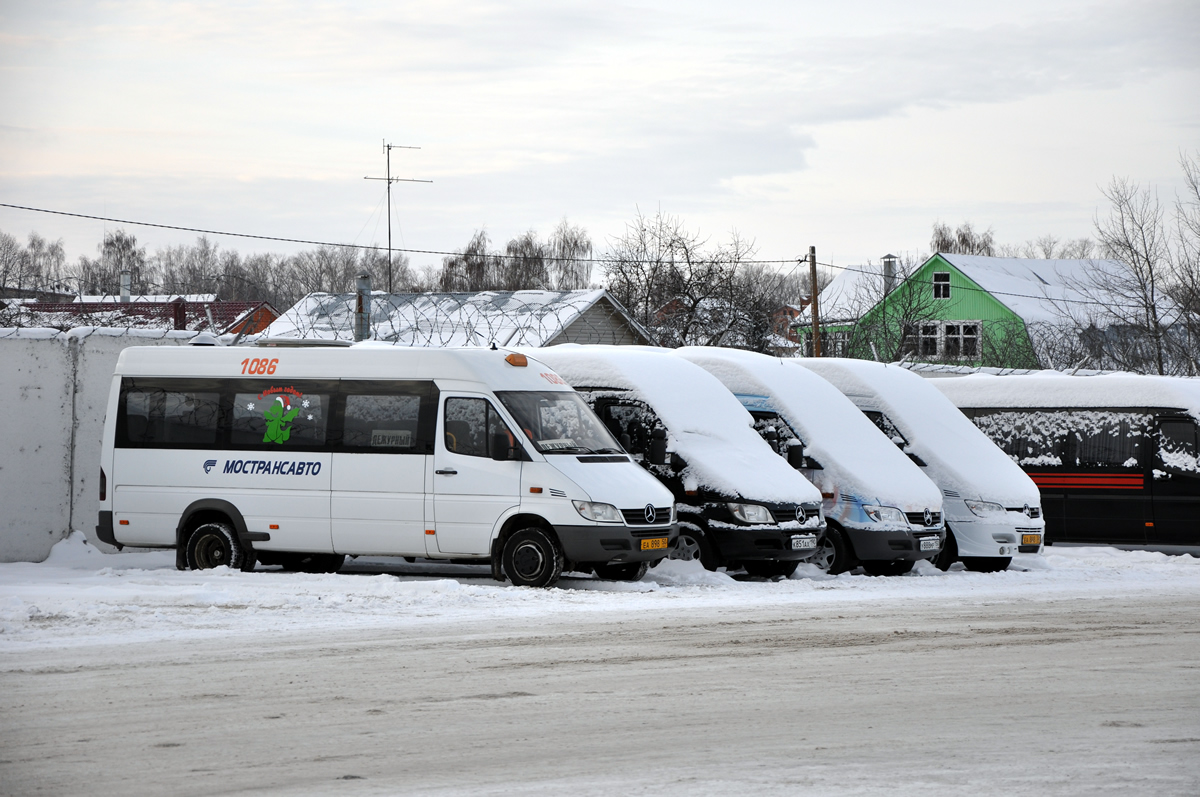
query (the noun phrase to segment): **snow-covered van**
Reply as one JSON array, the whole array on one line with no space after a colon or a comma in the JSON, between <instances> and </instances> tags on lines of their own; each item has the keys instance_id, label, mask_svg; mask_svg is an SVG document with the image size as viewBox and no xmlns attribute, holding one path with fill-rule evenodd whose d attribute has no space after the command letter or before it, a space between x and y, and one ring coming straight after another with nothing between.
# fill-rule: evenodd
<instances>
[{"instance_id":1,"label":"snow-covered van","mask_svg":"<svg viewBox=\"0 0 1200 797\"><path fill-rule=\"evenodd\" d=\"M1200 419L1200 383L1193 379L1121 374L1090 376L1072 376L1050 372L1044 374L1002 377L983 375L930 380L1033 479L1040 489L1048 542L1143 546L1170 551L1177 547L1194 550L1200 543L1200 467L1198 463L1197 424Z\"/></svg>"},{"instance_id":2,"label":"snow-covered van","mask_svg":"<svg viewBox=\"0 0 1200 797\"><path fill-rule=\"evenodd\" d=\"M756 430L770 445L821 491L827 527L824 544L813 562L829 572L838 574L861 564L867 572L880 576L907 573L917 560L936 557L943 541L942 495L937 486L837 389L814 373L769 356L746 351L709 347L686 347L674 352L704 368L723 383L753 416Z\"/></svg>"},{"instance_id":3,"label":"snow-covered van","mask_svg":"<svg viewBox=\"0 0 1200 797\"><path fill-rule=\"evenodd\" d=\"M337 571L347 555L386 555L491 564L493 576L527 586L551 586L563 570L593 570L602 578L638 579L676 544L672 494L631 460L587 405L549 366L508 350L409 348L367 343L345 348L151 347L126 349L120 354L109 397L102 452L98 538L116 546L175 547L179 568L254 567L256 561L289 569Z\"/></svg>"},{"instance_id":4,"label":"snow-covered van","mask_svg":"<svg viewBox=\"0 0 1200 797\"><path fill-rule=\"evenodd\" d=\"M799 561L810 559L818 549L824 528L819 491L772 451L753 429L753 419L727 389L701 368L665 350L647 347L563 345L537 350L536 356L549 364L583 396L631 455L664 483L673 493L680 523L680 537L672 557L699 560L707 569L744 567L753 576L791 575Z\"/></svg>"},{"instance_id":5,"label":"snow-covered van","mask_svg":"<svg viewBox=\"0 0 1200 797\"><path fill-rule=\"evenodd\" d=\"M831 382L909 456L942 491L946 539L941 553L933 562L943 569L959 559L970 570L989 572L1006 569L1015 553L1039 553L1045 528L1037 487L1021 469L974 426L950 401L927 380L903 368L870 361L833 358L809 358L789 361L795 367L805 367Z\"/></svg>"}]
</instances>

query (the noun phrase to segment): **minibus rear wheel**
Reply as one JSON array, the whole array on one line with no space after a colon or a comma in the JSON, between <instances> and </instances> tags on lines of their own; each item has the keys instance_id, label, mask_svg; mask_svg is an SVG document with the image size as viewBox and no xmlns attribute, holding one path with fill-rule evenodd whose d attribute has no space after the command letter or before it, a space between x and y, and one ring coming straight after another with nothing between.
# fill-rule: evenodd
<instances>
[{"instance_id":1,"label":"minibus rear wheel","mask_svg":"<svg viewBox=\"0 0 1200 797\"><path fill-rule=\"evenodd\" d=\"M715 571L720 566L721 561L705 533L700 529L690 525L681 527L675 549L670 553L670 558L688 561L699 561L706 570Z\"/></svg>"},{"instance_id":2,"label":"minibus rear wheel","mask_svg":"<svg viewBox=\"0 0 1200 797\"><path fill-rule=\"evenodd\" d=\"M220 566L246 570L254 569L254 558L252 553L248 555L241 545L233 528L230 524L218 521L207 521L197 526L188 537L185 550L188 567L193 570L211 569Z\"/></svg>"},{"instance_id":3,"label":"minibus rear wheel","mask_svg":"<svg viewBox=\"0 0 1200 797\"><path fill-rule=\"evenodd\" d=\"M831 575L836 575L853 569L858 564L841 528L829 521L825 534L817 551L810 561L820 569Z\"/></svg>"},{"instance_id":4,"label":"minibus rear wheel","mask_svg":"<svg viewBox=\"0 0 1200 797\"><path fill-rule=\"evenodd\" d=\"M505 540L502 556L504 572L515 586L546 587L553 585L559 579L564 562L562 553L552 535L542 528L530 527L515 532Z\"/></svg>"},{"instance_id":5,"label":"minibus rear wheel","mask_svg":"<svg viewBox=\"0 0 1200 797\"><path fill-rule=\"evenodd\" d=\"M597 577L604 580L623 581L638 581L645 575L650 565L645 561L632 563L596 565L594 571Z\"/></svg>"}]
</instances>

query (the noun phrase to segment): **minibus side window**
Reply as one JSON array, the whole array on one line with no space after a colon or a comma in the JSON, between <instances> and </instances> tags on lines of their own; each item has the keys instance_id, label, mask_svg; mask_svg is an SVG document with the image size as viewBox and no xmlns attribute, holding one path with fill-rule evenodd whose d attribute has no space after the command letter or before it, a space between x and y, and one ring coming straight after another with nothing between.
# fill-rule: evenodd
<instances>
[{"instance_id":1,"label":"minibus side window","mask_svg":"<svg viewBox=\"0 0 1200 797\"><path fill-rule=\"evenodd\" d=\"M602 419L609 430L626 448L631 454L642 455L646 453L649 447L651 430L658 425L657 419L647 409L631 404L608 404L603 409Z\"/></svg>"},{"instance_id":2,"label":"minibus side window","mask_svg":"<svg viewBox=\"0 0 1200 797\"><path fill-rule=\"evenodd\" d=\"M217 440L220 404L218 392L131 387L124 395L124 417L125 443L135 446L190 447L211 447Z\"/></svg>"},{"instance_id":3,"label":"minibus side window","mask_svg":"<svg viewBox=\"0 0 1200 797\"><path fill-rule=\"evenodd\" d=\"M906 439L885 414L879 411L866 411L865 409L864 413L893 443L903 449L908 443Z\"/></svg>"},{"instance_id":4,"label":"minibus side window","mask_svg":"<svg viewBox=\"0 0 1200 797\"><path fill-rule=\"evenodd\" d=\"M343 445L348 448L361 448L376 453L417 453L419 448L423 454L424 446L419 446L418 427L421 404L421 395L347 395L344 414Z\"/></svg>"},{"instance_id":5,"label":"minibus side window","mask_svg":"<svg viewBox=\"0 0 1200 797\"><path fill-rule=\"evenodd\" d=\"M1080 466L1107 467L1137 467L1141 459L1141 424L1131 424L1130 418L1121 413L1098 411L1082 411L1071 413L1072 426L1076 432L1067 437L1068 457Z\"/></svg>"},{"instance_id":6,"label":"minibus side window","mask_svg":"<svg viewBox=\"0 0 1200 797\"><path fill-rule=\"evenodd\" d=\"M488 400L480 398L447 398L445 402L444 431L444 444L448 451L467 456L490 457L492 452L490 448L493 435L503 432L508 433L507 425Z\"/></svg>"},{"instance_id":7,"label":"minibus side window","mask_svg":"<svg viewBox=\"0 0 1200 797\"><path fill-rule=\"evenodd\" d=\"M1197 460L1198 451L1197 440L1197 430L1195 424L1189 421L1164 420L1159 422L1159 461L1165 470L1192 475L1200 475L1200 464Z\"/></svg>"},{"instance_id":8,"label":"minibus side window","mask_svg":"<svg viewBox=\"0 0 1200 797\"><path fill-rule=\"evenodd\" d=\"M325 446L327 426L331 395L327 392L305 393L291 385L273 385L265 383L249 392L237 392L233 394L231 440L231 447L278 447L283 448ZM248 387L240 387L239 391L247 391Z\"/></svg>"}]
</instances>

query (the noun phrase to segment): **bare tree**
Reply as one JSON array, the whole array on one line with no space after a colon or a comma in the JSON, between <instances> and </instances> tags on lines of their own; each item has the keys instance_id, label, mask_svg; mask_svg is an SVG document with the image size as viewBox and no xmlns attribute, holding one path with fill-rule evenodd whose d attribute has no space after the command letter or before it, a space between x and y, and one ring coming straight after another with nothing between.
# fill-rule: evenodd
<instances>
[{"instance_id":1,"label":"bare tree","mask_svg":"<svg viewBox=\"0 0 1200 797\"><path fill-rule=\"evenodd\" d=\"M933 252L991 256L995 256L996 249L992 227L978 233L970 221L964 221L955 231L942 222L935 222L930 245Z\"/></svg>"}]
</instances>

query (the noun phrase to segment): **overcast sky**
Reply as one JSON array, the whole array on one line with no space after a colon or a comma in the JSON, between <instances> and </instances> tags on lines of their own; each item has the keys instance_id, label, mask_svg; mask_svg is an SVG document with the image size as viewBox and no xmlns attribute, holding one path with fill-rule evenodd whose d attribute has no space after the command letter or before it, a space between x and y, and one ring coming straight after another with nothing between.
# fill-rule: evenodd
<instances>
[{"instance_id":1,"label":"overcast sky","mask_svg":"<svg viewBox=\"0 0 1200 797\"><path fill-rule=\"evenodd\" d=\"M861 263L892 251L925 251L934 220L994 227L998 241L1016 243L1048 233L1069 239L1090 234L1103 186L1116 174L1156 186L1168 201L1179 184L1178 153L1200 150L1200 2L1054 0L861 2L570 2L559 0L512 2L71 2L0 0L0 202L201 228L359 244L387 242L383 183L362 180L385 172L381 140L422 148L392 152L393 174L434 180L393 187L396 246L455 250L483 227L497 245L531 227L544 235L563 217L586 228L601 249L638 212L667 211L717 240L735 230L757 242L760 258L793 259L815 244L821 261ZM108 225L0 208L0 230L23 239L31 231L64 240L69 257L94 253ZM128 227L149 248L194 241L192 234ZM243 251L294 251L300 247L219 237L219 244ZM440 259L414 255L417 266Z\"/></svg>"}]
</instances>

